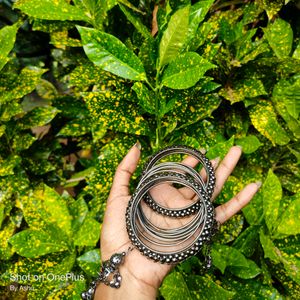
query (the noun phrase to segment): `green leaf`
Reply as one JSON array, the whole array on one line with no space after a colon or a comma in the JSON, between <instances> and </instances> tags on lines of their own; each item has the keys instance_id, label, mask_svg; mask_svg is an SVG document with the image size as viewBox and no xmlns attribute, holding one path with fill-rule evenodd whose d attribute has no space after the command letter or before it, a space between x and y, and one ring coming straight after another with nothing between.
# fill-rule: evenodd
<instances>
[{"instance_id":1,"label":"green leaf","mask_svg":"<svg viewBox=\"0 0 300 300\"><path fill-rule=\"evenodd\" d=\"M146 14L140 10L133 5L130 1L126 0L118 0L118 2L126 6L132 10L139 13L144 14ZM109 0L112 1L114 0Z\"/></svg>"},{"instance_id":2,"label":"green leaf","mask_svg":"<svg viewBox=\"0 0 300 300\"><path fill-rule=\"evenodd\" d=\"M287 109L283 101L277 97L273 97L272 100L279 115L283 118L286 123L288 127L296 138L300 139L300 123L294 118L293 118L287 110Z\"/></svg>"},{"instance_id":3,"label":"green leaf","mask_svg":"<svg viewBox=\"0 0 300 300\"><path fill-rule=\"evenodd\" d=\"M0 71L8 61L9 59L7 57L11 51L13 49L16 37L16 32L17 34L18 26L16 22L14 25L10 26L6 26L0 29Z\"/></svg>"},{"instance_id":4,"label":"green leaf","mask_svg":"<svg viewBox=\"0 0 300 300\"><path fill-rule=\"evenodd\" d=\"M172 111L172 117L173 121L176 120L180 124L180 128L183 128L195 123L208 117L211 117L213 111L214 111L219 107L221 100L219 96L215 93L211 93L203 95L199 99L198 96L191 97L189 90L183 90L184 94L177 94L173 96L173 100L169 101L175 101L174 105L174 109Z\"/></svg>"},{"instance_id":5,"label":"green leaf","mask_svg":"<svg viewBox=\"0 0 300 300\"><path fill-rule=\"evenodd\" d=\"M93 29L85 27L77 26L77 28L81 36L84 50L89 59L96 65L107 71L124 78L128 79L141 81L146 79L145 71L142 63L136 55L130 50L118 39L112 35Z\"/></svg>"},{"instance_id":6,"label":"green leaf","mask_svg":"<svg viewBox=\"0 0 300 300\"><path fill-rule=\"evenodd\" d=\"M58 227L65 233L71 235L71 222L72 218L68 210L67 205L62 197L51 188L46 185L41 185L36 188L30 196L23 197L21 198L22 208L26 222L30 227L32 229L38 230L44 226L45 226L46 222L55 224Z\"/></svg>"},{"instance_id":7,"label":"green leaf","mask_svg":"<svg viewBox=\"0 0 300 300\"><path fill-rule=\"evenodd\" d=\"M68 279L68 277L64 280L60 280L59 284L58 284L48 292L47 297L48 300L63 299L81 300L81 293L85 291L86 289L86 284L84 276L83 275L71 274L73 273L70 274L74 276L66 275L70 277ZM38 299L34 292L33 295L29 295L33 298L30 299Z\"/></svg>"},{"instance_id":8,"label":"green leaf","mask_svg":"<svg viewBox=\"0 0 300 300\"><path fill-rule=\"evenodd\" d=\"M229 86L220 90L219 94L231 102L231 104L242 101L246 98L253 98L261 95L265 95L267 94L264 88L264 86L261 80L255 79L244 79L246 80L241 80L233 83L233 86Z\"/></svg>"},{"instance_id":9,"label":"green leaf","mask_svg":"<svg viewBox=\"0 0 300 300\"><path fill-rule=\"evenodd\" d=\"M189 88L193 86L198 82L201 77L203 77L206 71L214 67L214 65L210 63L195 52L186 52L178 57L170 63L164 72L162 79L162 84L170 88L177 89L185 89Z\"/></svg>"},{"instance_id":10,"label":"green leaf","mask_svg":"<svg viewBox=\"0 0 300 300\"><path fill-rule=\"evenodd\" d=\"M101 260L100 253L99 249L96 249L89 251L78 257L77 256L77 261L81 269L88 275L96 277L99 272L100 268L100 262Z\"/></svg>"},{"instance_id":11,"label":"green leaf","mask_svg":"<svg viewBox=\"0 0 300 300\"><path fill-rule=\"evenodd\" d=\"M235 140L236 144L241 146L243 151L245 154L249 154L255 152L258 148L262 146L262 145L258 139L255 135L248 135L248 136L238 139Z\"/></svg>"},{"instance_id":12,"label":"green leaf","mask_svg":"<svg viewBox=\"0 0 300 300\"><path fill-rule=\"evenodd\" d=\"M234 296L235 292L230 291L223 288L220 284L215 282L209 275L202 276L196 275L190 275L187 280L187 284L191 294L193 297L193 299L209 300L216 299L221 299L223 300L230 299ZM178 298L173 298L176 299Z\"/></svg>"},{"instance_id":13,"label":"green leaf","mask_svg":"<svg viewBox=\"0 0 300 300\"><path fill-rule=\"evenodd\" d=\"M255 225L252 225L245 229L235 240L233 244L233 247L237 249L243 254L247 257L250 257L254 252L257 247L258 239L258 232L259 226Z\"/></svg>"},{"instance_id":14,"label":"green leaf","mask_svg":"<svg viewBox=\"0 0 300 300\"><path fill-rule=\"evenodd\" d=\"M247 279L253 278L259 275L261 272L260 268L255 264L255 262L249 259L247 261L248 264L247 267L236 267L234 266L229 268L230 272L236 276L240 278Z\"/></svg>"},{"instance_id":15,"label":"green leaf","mask_svg":"<svg viewBox=\"0 0 300 300\"><path fill-rule=\"evenodd\" d=\"M288 143L290 139L282 128L279 124L277 120L276 114L272 105L272 104L264 100L260 100L259 103L249 108L250 117L253 125L259 132L270 140L273 144L284 145Z\"/></svg>"},{"instance_id":16,"label":"green leaf","mask_svg":"<svg viewBox=\"0 0 300 300\"><path fill-rule=\"evenodd\" d=\"M226 141L218 143L213 146L209 148L207 155L208 158L211 159L215 159L213 158L219 157L222 159L223 159L229 150L234 144L234 136L231 137L231 138Z\"/></svg>"},{"instance_id":17,"label":"green leaf","mask_svg":"<svg viewBox=\"0 0 300 300\"><path fill-rule=\"evenodd\" d=\"M267 177L262 187L263 199L263 205L265 222L266 222L268 229L269 227L270 233L274 229L278 216L280 204L280 201L282 197L282 188L280 182L278 178L273 172L270 168Z\"/></svg>"},{"instance_id":18,"label":"green leaf","mask_svg":"<svg viewBox=\"0 0 300 300\"><path fill-rule=\"evenodd\" d=\"M180 9L175 12L171 17L169 21L168 25L166 29L163 33L159 46L159 70L163 65L167 64L176 58L180 50L183 46L185 42L187 35L189 21L189 17L190 5Z\"/></svg>"},{"instance_id":19,"label":"green leaf","mask_svg":"<svg viewBox=\"0 0 300 300\"><path fill-rule=\"evenodd\" d=\"M293 53L292 57L296 59L300 59L300 42L298 42L297 46L294 52Z\"/></svg>"},{"instance_id":20,"label":"green leaf","mask_svg":"<svg viewBox=\"0 0 300 300\"><path fill-rule=\"evenodd\" d=\"M235 300L263 300L261 299L283 300L285 299L274 287L263 284L262 280L254 279L243 280L239 279L238 281L236 277L223 277L222 282L225 288L233 289L236 293L232 299Z\"/></svg>"},{"instance_id":21,"label":"green leaf","mask_svg":"<svg viewBox=\"0 0 300 300\"><path fill-rule=\"evenodd\" d=\"M34 0L19 0L14 4L14 8L20 9L21 11L30 16L35 18L49 20L58 20L62 21L67 20L76 20L89 21L89 19L84 13L84 12L75 6L69 4L64 0L45 0L42 2Z\"/></svg>"},{"instance_id":22,"label":"green leaf","mask_svg":"<svg viewBox=\"0 0 300 300\"><path fill-rule=\"evenodd\" d=\"M57 135L58 136L79 136L84 135L90 132L91 132L91 120L88 118L84 118L80 119L76 119L69 122L61 129Z\"/></svg>"},{"instance_id":23,"label":"green leaf","mask_svg":"<svg viewBox=\"0 0 300 300\"><path fill-rule=\"evenodd\" d=\"M283 102L285 105L288 112L293 118L298 119L299 114L300 110L300 77L298 76L294 76L296 77L290 79L289 81L283 79L278 82L274 87L272 95L273 99L275 103L279 102Z\"/></svg>"},{"instance_id":24,"label":"green leaf","mask_svg":"<svg viewBox=\"0 0 300 300\"><path fill-rule=\"evenodd\" d=\"M107 12L115 6L119 2L116 0L78 0L74 2L76 6L81 7L82 5L82 9L86 11L86 13L85 13L92 21L93 26L97 28L103 28L102 24L105 19L107 16Z\"/></svg>"},{"instance_id":25,"label":"green leaf","mask_svg":"<svg viewBox=\"0 0 300 300\"><path fill-rule=\"evenodd\" d=\"M215 0L208 0L206 1L200 1L191 6L189 18L188 33L187 40L187 44L189 44L194 38L197 32L199 25L204 19L209 9L214 1Z\"/></svg>"},{"instance_id":26,"label":"green leaf","mask_svg":"<svg viewBox=\"0 0 300 300\"><path fill-rule=\"evenodd\" d=\"M132 88L135 92L139 101L139 105L147 112L151 114L155 114L155 96L153 92L148 89L145 85L140 82L135 82Z\"/></svg>"},{"instance_id":27,"label":"green leaf","mask_svg":"<svg viewBox=\"0 0 300 300\"><path fill-rule=\"evenodd\" d=\"M187 146L192 147L196 149L200 149L201 147L201 146L197 139L186 135L185 134L182 138L182 144L186 145Z\"/></svg>"},{"instance_id":28,"label":"green leaf","mask_svg":"<svg viewBox=\"0 0 300 300\"><path fill-rule=\"evenodd\" d=\"M237 194L243 187L244 183L241 182L238 178L231 175L232 176L229 176L222 189L219 196L215 200L217 204L223 204L227 202ZM243 220L239 219L241 222L242 224L243 222ZM231 146L230 145L227 151L228 151Z\"/></svg>"},{"instance_id":29,"label":"green leaf","mask_svg":"<svg viewBox=\"0 0 300 300\"><path fill-rule=\"evenodd\" d=\"M237 214L230 218L226 223L221 226L219 231L216 236L216 237L220 242L220 243L224 244L228 243L232 241L242 232L244 223L244 219L243 215L239 214Z\"/></svg>"},{"instance_id":30,"label":"green leaf","mask_svg":"<svg viewBox=\"0 0 300 300\"><path fill-rule=\"evenodd\" d=\"M9 155L4 161L1 157L0 160L0 176L14 175L14 168L20 164L21 162L21 157L17 155Z\"/></svg>"},{"instance_id":31,"label":"green leaf","mask_svg":"<svg viewBox=\"0 0 300 300\"><path fill-rule=\"evenodd\" d=\"M287 1L280 0L276 1L270 0L256 0L256 1L261 8L265 10L268 16L269 20L272 20L274 17L280 10L284 4L284 2L289 2L286 0Z\"/></svg>"},{"instance_id":32,"label":"green leaf","mask_svg":"<svg viewBox=\"0 0 300 300\"><path fill-rule=\"evenodd\" d=\"M212 24L208 22L204 22L198 27L194 36L195 37L191 37L191 34L192 36L193 32L190 33L188 37L188 41L186 43L187 49L190 51L195 51L205 43L208 38L209 40L209 33L211 33L212 29ZM194 30L194 29L195 28L191 29Z\"/></svg>"},{"instance_id":33,"label":"green leaf","mask_svg":"<svg viewBox=\"0 0 300 300\"><path fill-rule=\"evenodd\" d=\"M44 232L41 230L34 230L29 229L19 232L12 237L8 240L13 246L18 254L25 257L32 258L41 256L50 253L56 252L60 252L67 249L67 244L62 242L60 244L57 240L55 236L49 234L49 232Z\"/></svg>"},{"instance_id":34,"label":"green leaf","mask_svg":"<svg viewBox=\"0 0 300 300\"><path fill-rule=\"evenodd\" d=\"M297 236L290 236L283 239L278 240L274 240L274 245L276 246L275 251L281 263L283 263L285 269L288 275L299 285L300 285L300 262L299 255L300 257L299 244L300 244L299 235L295 235Z\"/></svg>"},{"instance_id":35,"label":"green leaf","mask_svg":"<svg viewBox=\"0 0 300 300\"><path fill-rule=\"evenodd\" d=\"M291 197L291 201L290 205L286 208L283 214L280 222L278 226L276 231L279 233L289 235L295 235L300 233L300 225L299 221L300 209L300 193L297 193Z\"/></svg>"},{"instance_id":36,"label":"green leaf","mask_svg":"<svg viewBox=\"0 0 300 300\"><path fill-rule=\"evenodd\" d=\"M37 85L36 88L38 95L44 99L51 100L56 99L54 98L58 97L58 93L54 85L50 82L46 80L42 79L41 79Z\"/></svg>"},{"instance_id":37,"label":"green leaf","mask_svg":"<svg viewBox=\"0 0 300 300\"><path fill-rule=\"evenodd\" d=\"M50 106L42 106L34 109L25 115L22 119L20 123L20 126L24 129L40 126L44 125L52 121L59 111L54 107Z\"/></svg>"},{"instance_id":38,"label":"green leaf","mask_svg":"<svg viewBox=\"0 0 300 300\"><path fill-rule=\"evenodd\" d=\"M90 217L87 217L78 231L74 236L74 244L80 246L95 246L98 241L100 237L100 225L97 221Z\"/></svg>"},{"instance_id":39,"label":"green leaf","mask_svg":"<svg viewBox=\"0 0 300 300\"><path fill-rule=\"evenodd\" d=\"M14 251L9 243L8 244L9 239L14 233L16 229L15 223L9 222L8 223L4 225L0 231L0 259L3 260L8 260L13 255Z\"/></svg>"},{"instance_id":40,"label":"green leaf","mask_svg":"<svg viewBox=\"0 0 300 300\"><path fill-rule=\"evenodd\" d=\"M33 91L39 83L41 79L41 75L47 71L46 69L42 69L35 67L24 67L21 71L17 78L13 79L9 84L1 83L0 88L0 103L6 103L12 100L19 99Z\"/></svg>"},{"instance_id":41,"label":"green leaf","mask_svg":"<svg viewBox=\"0 0 300 300\"><path fill-rule=\"evenodd\" d=\"M245 207L242 210L245 217L247 221L250 225L255 225L259 223L261 219L262 213L263 215L263 197L261 191L259 191L253 198L249 204Z\"/></svg>"},{"instance_id":42,"label":"green leaf","mask_svg":"<svg viewBox=\"0 0 300 300\"><path fill-rule=\"evenodd\" d=\"M232 247L226 246L227 245L214 244L212 248L212 253L213 264L224 274L226 267L231 266L239 267L243 267L247 268L249 266L248 261L241 252L240 252L236 249Z\"/></svg>"},{"instance_id":43,"label":"green leaf","mask_svg":"<svg viewBox=\"0 0 300 300\"><path fill-rule=\"evenodd\" d=\"M265 257L269 258L276 263L282 263L288 275L300 285L300 280L299 271L300 267L299 252L299 235L293 236L279 240L272 241L268 236L264 234L262 230L260 232L260 239L265 253Z\"/></svg>"},{"instance_id":44,"label":"green leaf","mask_svg":"<svg viewBox=\"0 0 300 300\"><path fill-rule=\"evenodd\" d=\"M142 36L147 39L152 39L152 36L148 29L142 22L139 18L138 16L137 16L123 5L119 3L119 5L122 11L125 15L126 17L133 25Z\"/></svg>"},{"instance_id":45,"label":"green leaf","mask_svg":"<svg viewBox=\"0 0 300 300\"><path fill-rule=\"evenodd\" d=\"M268 41L276 56L281 59L287 57L290 53L292 48L293 38L293 32L291 27L290 24L283 20L279 18L276 19L276 20L265 29L265 35Z\"/></svg>"},{"instance_id":46,"label":"green leaf","mask_svg":"<svg viewBox=\"0 0 300 300\"><path fill-rule=\"evenodd\" d=\"M30 134L26 133L21 135L21 134L16 138L13 141L12 148L19 152L20 151L27 149L38 139L36 138Z\"/></svg>"},{"instance_id":47,"label":"green leaf","mask_svg":"<svg viewBox=\"0 0 300 300\"><path fill-rule=\"evenodd\" d=\"M74 233L78 231L85 219L88 213L88 207L84 199L83 198L79 198L79 199L72 203L69 207L70 212L72 216L72 229Z\"/></svg>"},{"instance_id":48,"label":"green leaf","mask_svg":"<svg viewBox=\"0 0 300 300\"><path fill-rule=\"evenodd\" d=\"M225 18L222 18L220 22L220 26L219 33L220 38L228 45L230 45L236 41L243 37L242 30L242 26L243 26L242 22L240 22L234 25L234 24L231 23L234 22Z\"/></svg>"},{"instance_id":49,"label":"green leaf","mask_svg":"<svg viewBox=\"0 0 300 300\"><path fill-rule=\"evenodd\" d=\"M118 165L123 158L131 147L136 143L136 138L132 136L128 135L118 134L114 139L110 141L103 147L101 149L99 153L99 160L95 165L95 172L89 177L87 191L93 195L94 195L94 199L88 203L92 211L93 209L98 212L102 212L108 196L111 186L113 177L116 169Z\"/></svg>"},{"instance_id":50,"label":"green leaf","mask_svg":"<svg viewBox=\"0 0 300 300\"><path fill-rule=\"evenodd\" d=\"M159 113L161 117L162 117L166 114L173 110L178 103L177 104L177 100L178 99L174 98L170 100L166 103L164 101L162 102L160 107L160 111Z\"/></svg>"},{"instance_id":51,"label":"green leaf","mask_svg":"<svg viewBox=\"0 0 300 300\"><path fill-rule=\"evenodd\" d=\"M136 104L123 101L113 101L118 96L117 93L111 92L106 92L105 95L102 93L90 93L83 97L87 103L88 108L95 123L96 122L102 124L103 127L114 130L118 132L132 133L138 135L146 135L150 134L150 130L149 126L147 122L141 115Z\"/></svg>"},{"instance_id":52,"label":"green leaf","mask_svg":"<svg viewBox=\"0 0 300 300\"><path fill-rule=\"evenodd\" d=\"M190 291L181 273L177 272L173 272L167 276L164 280L162 286L160 287L160 291L165 300L192 300L193 298L191 295Z\"/></svg>"}]
</instances>

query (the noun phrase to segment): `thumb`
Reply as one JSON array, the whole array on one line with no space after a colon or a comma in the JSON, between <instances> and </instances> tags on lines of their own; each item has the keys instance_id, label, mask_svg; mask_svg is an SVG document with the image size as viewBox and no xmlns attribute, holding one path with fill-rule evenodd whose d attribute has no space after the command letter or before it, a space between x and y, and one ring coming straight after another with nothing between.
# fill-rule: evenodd
<instances>
[{"instance_id":1,"label":"thumb","mask_svg":"<svg viewBox=\"0 0 300 300\"><path fill-rule=\"evenodd\" d=\"M132 175L136 169L140 157L140 153L141 145L138 141L129 151L118 166L115 174L110 194L109 199L122 196L128 196L129 194L129 185L130 179Z\"/></svg>"}]
</instances>

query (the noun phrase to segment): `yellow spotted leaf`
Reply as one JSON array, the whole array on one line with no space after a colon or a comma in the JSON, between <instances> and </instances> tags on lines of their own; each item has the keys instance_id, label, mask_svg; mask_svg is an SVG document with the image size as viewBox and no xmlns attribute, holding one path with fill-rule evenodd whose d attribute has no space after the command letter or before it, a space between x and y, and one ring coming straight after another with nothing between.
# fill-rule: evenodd
<instances>
[{"instance_id":1,"label":"yellow spotted leaf","mask_svg":"<svg viewBox=\"0 0 300 300\"><path fill-rule=\"evenodd\" d=\"M146 79L145 71L142 63L139 58L118 39L112 35L95 29L85 27L77 26L77 28L81 36L84 50L89 59L96 65L100 67L104 70L112 73L126 79L142 81Z\"/></svg>"},{"instance_id":2,"label":"yellow spotted leaf","mask_svg":"<svg viewBox=\"0 0 300 300\"><path fill-rule=\"evenodd\" d=\"M278 178L273 172L270 168L267 177L263 184L262 190L263 196L263 207L265 221L268 227L271 233L274 228L277 220L278 219L280 203L282 196L282 189L281 184Z\"/></svg>"},{"instance_id":3,"label":"yellow spotted leaf","mask_svg":"<svg viewBox=\"0 0 300 300\"><path fill-rule=\"evenodd\" d=\"M299 220L300 210L300 193L298 193L291 197L291 202L287 208L285 210L283 214L280 222L276 230L280 233L288 235L296 235L300 233L300 224Z\"/></svg>"},{"instance_id":4,"label":"yellow spotted leaf","mask_svg":"<svg viewBox=\"0 0 300 300\"><path fill-rule=\"evenodd\" d=\"M270 102L264 100L260 100L259 103L249 108L250 117L253 125L259 132L270 140L274 144L283 145L287 144L290 140L286 133L277 121L277 117L274 108Z\"/></svg>"},{"instance_id":5,"label":"yellow spotted leaf","mask_svg":"<svg viewBox=\"0 0 300 300\"><path fill-rule=\"evenodd\" d=\"M39 19L52 20L58 20L62 21L67 20L80 20L89 22L90 20L86 14L81 10L77 7L69 4L64 0L45 0L41 1L33 0L17 0L13 7L19 9L23 12L28 15Z\"/></svg>"}]
</instances>

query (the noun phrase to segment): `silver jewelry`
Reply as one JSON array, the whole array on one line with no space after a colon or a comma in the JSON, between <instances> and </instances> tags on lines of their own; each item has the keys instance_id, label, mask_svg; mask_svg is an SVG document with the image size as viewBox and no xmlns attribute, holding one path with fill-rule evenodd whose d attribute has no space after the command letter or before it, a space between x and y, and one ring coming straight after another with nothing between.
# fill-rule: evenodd
<instances>
[{"instance_id":1,"label":"silver jewelry","mask_svg":"<svg viewBox=\"0 0 300 300\"><path fill-rule=\"evenodd\" d=\"M120 288L122 279L122 277L120 273L119 268L124 262L124 261L126 254L134 248L130 247L129 247L127 251L127 252L116 253L111 256L109 260L103 262L101 270L98 274L98 277L93 281L91 283L87 291L83 292L82 291L81 298L84 300L91 300L93 299L96 288L99 283L104 283L104 284L116 289Z\"/></svg>"},{"instance_id":2,"label":"silver jewelry","mask_svg":"<svg viewBox=\"0 0 300 300\"><path fill-rule=\"evenodd\" d=\"M170 264L174 264L185 260L189 257L196 254L201 250L205 249L205 268L211 267L210 246L211 240L216 231L217 225L215 218L214 208L210 199L214 189L215 181L215 177L213 167L207 158L200 152L194 149L184 146L174 146L163 149L149 159L145 166L139 183L129 202L126 212L126 226L129 238L134 246L145 256L157 262ZM151 189L163 183L178 184L189 188L194 192L197 197L195 202L179 209L166 207L155 201L151 195ZM154 224L147 218L142 206L143 201L155 212L166 217L177 218L183 218L189 216L194 216L191 220L184 225L179 227L168 229ZM199 174L192 168L181 163L169 162L158 163L162 158L176 153L192 155L200 161L207 173L207 181L205 182Z\"/></svg>"},{"instance_id":3,"label":"silver jewelry","mask_svg":"<svg viewBox=\"0 0 300 300\"><path fill-rule=\"evenodd\" d=\"M168 163L168 167L172 168L172 165L176 167L180 167L182 171L189 173L198 183L206 192L209 197L213 196L212 195L215 183L215 177L214 170L210 162L203 153L195 149L179 145L181 146L174 146L163 149L154 155L150 157L143 170L142 176L148 176L154 171L155 165L158 161L172 154L187 154L197 159L203 166L206 172L207 178L206 184L203 180L199 173L198 173L192 168L183 164L179 163ZM166 215L172 217L184 217L192 214L199 209L200 202L196 202L193 204L185 208L171 210L163 207L154 201L148 192L143 200L149 205L152 209L160 214ZM158 165L161 167L164 164L162 163Z\"/></svg>"}]
</instances>

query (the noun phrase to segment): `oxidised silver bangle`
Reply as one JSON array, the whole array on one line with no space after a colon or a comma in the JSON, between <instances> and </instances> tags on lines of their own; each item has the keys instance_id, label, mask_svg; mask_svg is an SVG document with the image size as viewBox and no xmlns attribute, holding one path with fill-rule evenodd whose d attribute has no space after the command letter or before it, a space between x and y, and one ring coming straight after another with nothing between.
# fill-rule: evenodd
<instances>
[{"instance_id":1,"label":"oxidised silver bangle","mask_svg":"<svg viewBox=\"0 0 300 300\"><path fill-rule=\"evenodd\" d=\"M201 176L192 168L181 163L169 163L169 168L172 168L171 164L181 167L182 171L189 173L193 178L205 191L208 196L211 197L214 189L215 183L215 176L213 167L208 159L204 154L197 150L186 146L180 145L176 145L174 146L166 147L158 152L154 155L150 157L144 167L142 174L142 178L144 179L152 173L156 166L155 165L162 159L168 156L175 154L187 154L195 158L202 164L204 169L206 172L207 179L205 183ZM156 202L154 200L148 192L144 198L144 202L150 206L153 210L160 214L165 215L171 217L184 217L192 214L199 209L200 202L196 202L193 204L184 208L178 209L169 209L162 206ZM164 164L160 162L159 167ZM142 181L141 179L140 185Z\"/></svg>"},{"instance_id":2,"label":"oxidised silver bangle","mask_svg":"<svg viewBox=\"0 0 300 300\"><path fill-rule=\"evenodd\" d=\"M129 238L134 246L145 256L157 262L169 264L174 264L183 261L196 254L201 250L206 250L204 254L205 258L204 267L208 269L211 265L210 246L211 240L217 229L217 225L214 208L210 199L213 193L215 182L215 177L214 170L211 164L204 154L194 149L184 146L173 146L162 150L150 158L146 164L138 185L129 202L126 212L126 226ZM157 202L151 195L151 189L161 184L166 182L170 184L178 184L190 188L194 193L197 196L195 202L182 208L174 208L166 207ZM155 212L165 217L182 218L189 216L194 218L182 226L169 229L160 227L154 224L147 218L147 214L143 211L142 202L144 202ZM192 168L181 163L171 162L158 162L164 157L178 153L191 155L199 160L207 174L207 181L203 180L199 173Z\"/></svg>"}]
</instances>

